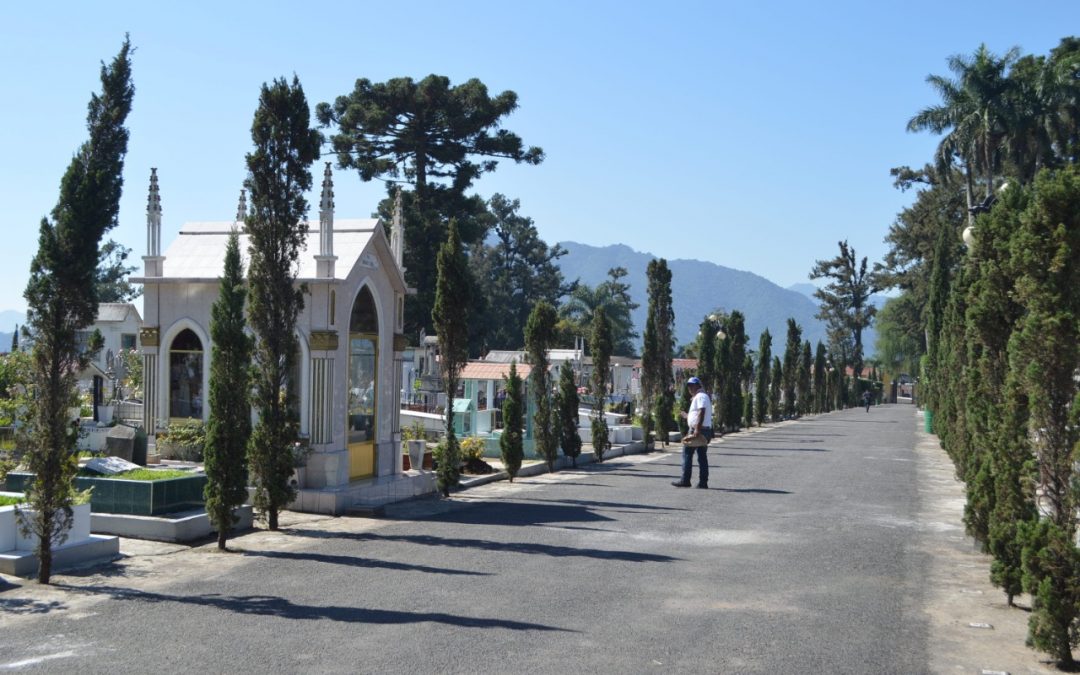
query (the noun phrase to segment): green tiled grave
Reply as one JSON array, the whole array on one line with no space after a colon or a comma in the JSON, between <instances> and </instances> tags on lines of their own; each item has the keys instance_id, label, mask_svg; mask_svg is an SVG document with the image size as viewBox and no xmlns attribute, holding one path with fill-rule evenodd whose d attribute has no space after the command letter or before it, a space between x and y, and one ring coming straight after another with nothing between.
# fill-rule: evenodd
<instances>
[{"instance_id":1,"label":"green tiled grave","mask_svg":"<svg viewBox=\"0 0 1080 675\"><path fill-rule=\"evenodd\" d=\"M207 480L206 475L196 475L152 481L143 481L79 476L75 478L76 489L81 491L92 488L91 507L94 512L141 515L160 515L197 508L204 504L203 492ZM21 493L34 475L26 472L8 472L4 489Z\"/></svg>"}]
</instances>

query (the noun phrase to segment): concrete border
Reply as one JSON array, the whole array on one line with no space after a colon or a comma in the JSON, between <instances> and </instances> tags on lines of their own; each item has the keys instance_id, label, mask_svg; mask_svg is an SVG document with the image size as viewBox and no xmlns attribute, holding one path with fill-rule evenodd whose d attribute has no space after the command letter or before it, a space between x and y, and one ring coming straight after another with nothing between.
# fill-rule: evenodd
<instances>
[{"instance_id":1,"label":"concrete border","mask_svg":"<svg viewBox=\"0 0 1080 675\"><path fill-rule=\"evenodd\" d=\"M197 509L174 514L170 517L162 516L146 516L125 514L91 513L91 531L132 538L175 543L188 542L206 538L217 531L212 527L205 509ZM253 525L253 508L249 505L244 505L235 510L240 520L230 531L234 532L251 529Z\"/></svg>"},{"instance_id":2,"label":"concrete border","mask_svg":"<svg viewBox=\"0 0 1080 675\"><path fill-rule=\"evenodd\" d=\"M104 562L119 557L119 538L115 536L92 535L88 539L54 548L53 555L52 571L57 572L87 564ZM34 551L15 550L0 553L0 573L23 577L29 577L35 575L38 569L38 559Z\"/></svg>"}]
</instances>

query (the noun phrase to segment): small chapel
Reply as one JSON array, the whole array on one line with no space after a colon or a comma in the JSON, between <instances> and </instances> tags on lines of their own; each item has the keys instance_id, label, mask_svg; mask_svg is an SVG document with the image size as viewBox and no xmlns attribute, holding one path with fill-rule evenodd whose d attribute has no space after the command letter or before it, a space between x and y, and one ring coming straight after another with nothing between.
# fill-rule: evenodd
<instances>
[{"instance_id":1,"label":"small chapel","mask_svg":"<svg viewBox=\"0 0 1080 675\"><path fill-rule=\"evenodd\" d=\"M403 264L404 235L399 197L389 235L380 219L335 219L331 166L327 162L323 179L318 223L309 222L305 248L301 249L295 283L305 288L304 306L296 325L299 349L294 380L298 391L300 434L310 445L299 497L293 509L338 514L391 488L398 497L430 490L431 474L403 470L400 428L401 365L408 344L402 332L406 287ZM243 224L247 209L243 191L234 221L185 223L168 249L161 251L162 208L156 169L151 170L147 215L147 246L143 276L132 281L143 284L144 310L139 342L144 361L144 427L151 436L169 422L210 419L207 403L212 345L210 339L211 307L217 299L228 237L233 230L238 231L244 270L248 269L248 243Z\"/></svg>"}]
</instances>

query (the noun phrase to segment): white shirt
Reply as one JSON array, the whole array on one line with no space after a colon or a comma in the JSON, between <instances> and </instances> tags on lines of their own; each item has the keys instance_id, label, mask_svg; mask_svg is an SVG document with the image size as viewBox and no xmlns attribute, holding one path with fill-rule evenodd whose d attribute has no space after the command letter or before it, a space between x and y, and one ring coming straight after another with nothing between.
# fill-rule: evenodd
<instances>
[{"instance_id":1,"label":"white shirt","mask_svg":"<svg viewBox=\"0 0 1080 675\"><path fill-rule=\"evenodd\" d=\"M708 396L703 390L699 390L694 396L691 401L687 419L690 430L696 429L700 430L707 427L712 427L712 419L711 402ZM704 415L700 426L694 425L700 418Z\"/></svg>"}]
</instances>

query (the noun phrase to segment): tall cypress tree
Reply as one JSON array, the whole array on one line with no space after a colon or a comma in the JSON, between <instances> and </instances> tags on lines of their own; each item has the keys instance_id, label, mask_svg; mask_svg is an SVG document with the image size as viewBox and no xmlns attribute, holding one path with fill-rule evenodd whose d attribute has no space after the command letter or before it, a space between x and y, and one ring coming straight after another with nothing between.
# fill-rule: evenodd
<instances>
[{"instance_id":1,"label":"tall cypress tree","mask_svg":"<svg viewBox=\"0 0 1080 675\"><path fill-rule=\"evenodd\" d=\"M510 483L515 478L520 469L523 459L523 433L524 423L522 381L517 372L516 361L512 361L509 376L506 381L506 397L504 401L502 410L504 426L500 439L500 447L503 464L509 476Z\"/></svg>"},{"instance_id":2,"label":"tall cypress tree","mask_svg":"<svg viewBox=\"0 0 1080 675\"><path fill-rule=\"evenodd\" d=\"M437 333L440 355L440 365L444 380L445 390L450 398L446 410L446 443L439 463L437 475L437 488L448 498L450 488L457 485L459 481L460 448L454 432L452 399L460 378L460 374L468 359L468 345L469 311L471 296L471 278L466 257L461 244L456 221L451 219L447 239L440 248L436 261L437 274L435 304L432 317Z\"/></svg>"},{"instance_id":3,"label":"tall cypress tree","mask_svg":"<svg viewBox=\"0 0 1080 675\"><path fill-rule=\"evenodd\" d=\"M608 380L610 376L610 361L613 345L612 328L602 307L595 312L590 339L590 347L593 363L593 369L591 381L593 395L595 403L591 424L592 442L597 462L602 462L604 453L610 446L608 426L604 417L605 406L608 390Z\"/></svg>"},{"instance_id":4,"label":"tall cypress tree","mask_svg":"<svg viewBox=\"0 0 1080 675\"><path fill-rule=\"evenodd\" d=\"M746 385L746 352L747 336L745 332L745 318L742 312L733 309L725 323L725 333L728 343L728 349L727 360L729 364L729 374L725 399L727 428L733 430L740 428L743 415L743 392Z\"/></svg>"},{"instance_id":5,"label":"tall cypress tree","mask_svg":"<svg viewBox=\"0 0 1080 675\"><path fill-rule=\"evenodd\" d=\"M660 412L663 408L664 401L668 401L670 411L671 397L667 394L673 387L672 361L674 349L674 314L672 306L671 272L664 258L651 260L647 266L648 300L642 364L643 409L654 413L656 429L665 440L668 427L667 421Z\"/></svg>"},{"instance_id":6,"label":"tall cypress tree","mask_svg":"<svg viewBox=\"0 0 1080 675\"><path fill-rule=\"evenodd\" d=\"M783 411L781 405L781 396L783 373L783 369L779 357L774 356L771 367L771 379L769 387L768 399L770 419L774 422L782 421Z\"/></svg>"},{"instance_id":7,"label":"tall cypress tree","mask_svg":"<svg viewBox=\"0 0 1080 675\"><path fill-rule=\"evenodd\" d=\"M797 390L796 395L798 403L797 410L799 415L809 414L812 410L812 392L811 379L813 364L810 341L805 341L803 345L802 354L798 369L798 374L796 380L796 386Z\"/></svg>"},{"instance_id":8,"label":"tall cypress tree","mask_svg":"<svg viewBox=\"0 0 1080 675\"><path fill-rule=\"evenodd\" d=\"M757 378L755 390L756 408L756 418L759 425L765 424L768 420L769 409L768 405L769 397L770 370L772 363L771 349L772 339L767 328L760 335L757 359Z\"/></svg>"},{"instance_id":9,"label":"tall cypress tree","mask_svg":"<svg viewBox=\"0 0 1080 675\"><path fill-rule=\"evenodd\" d=\"M321 134L310 126L310 110L299 80L294 76L291 86L283 77L262 87L252 126L253 151L246 158L249 176L245 183L251 198L251 212L245 220L249 243L249 322L255 336L254 359L256 367L252 399L259 415L249 443L249 461L256 489L255 506L266 515L270 531L278 528L278 512L296 497L290 480L294 467L292 448L300 430L297 411L298 384L289 377L296 364L298 345L296 322L303 305L303 289L296 285L297 262L307 236L306 216L308 207L304 194L312 185L310 166L319 156Z\"/></svg>"},{"instance_id":10,"label":"tall cypress tree","mask_svg":"<svg viewBox=\"0 0 1080 675\"><path fill-rule=\"evenodd\" d=\"M238 234L234 232L229 235L218 298L212 308L210 329L212 346L211 370L209 377L209 419L204 448L205 470L208 479L204 491L207 515L218 533L218 550L225 550L228 531L238 520L233 511L247 499L245 454L251 431L251 415L250 392L251 340L245 332L246 323L244 312L246 292L240 255Z\"/></svg>"},{"instance_id":11,"label":"tall cypress tree","mask_svg":"<svg viewBox=\"0 0 1080 675\"><path fill-rule=\"evenodd\" d=\"M549 471L554 471L558 454L559 438L551 391L550 365L547 354L555 340L556 334L557 312L551 304L545 301L540 301L535 304L528 318L525 330L525 339L526 349L532 369L530 375L536 404L536 411L534 415L534 433L537 449L546 462Z\"/></svg>"},{"instance_id":12,"label":"tall cypress tree","mask_svg":"<svg viewBox=\"0 0 1080 675\"><path fill-rule=\"evenodd\" d=\"M787 331L781 377L783 400L783 415L789 418L794 417L797 411L796 393L798 380L798 371L801 351L801 337L802 329L792 317L787 319Z\"/></svg>"},{"instance_id":13,"label":"tall cypress tree","mask_svg":"<svg viewBox=\"0 0 1080 675\"><path fill-rule=\"evenodd\" d=\"M571 458L572 464L576 469L576 459L581 454L582 441L578 430L580 402L574 377L573 366L568 362L564 362L560 368L559 390L557 400L559 415L560 442L564 456Z\"/></svg>"},{"instance_id":14,"label":"tall cypress tree","mask_svg":"<svg viewBox=\"0 0 1080 675\"><path fill-rule=\"evenodd\" d=\"M87 118L88 140L79 148L61 180L59 199L50 216L40 222L38 250L30 265L30 278L24 293L28 306L27 326L32 337L33 383L35 399L27 430L27 465L36 476L26 492L32 515L21 513L24 529L38 536L38 582L50 583L54 544L63 544L71 525L74 494L72 480L78 468L73 451L76 438L67 410L78 404L75 391L77 371L93 353L81 354L75 332L95 322L99 303L94 282L102 236L117 225L129 131L124 126L132 105L134 89L131 79L130 43L126 36L120 51L107 67L103 62L100 72L102 92L91 96Z\"/></svg>"}]
</instances>

